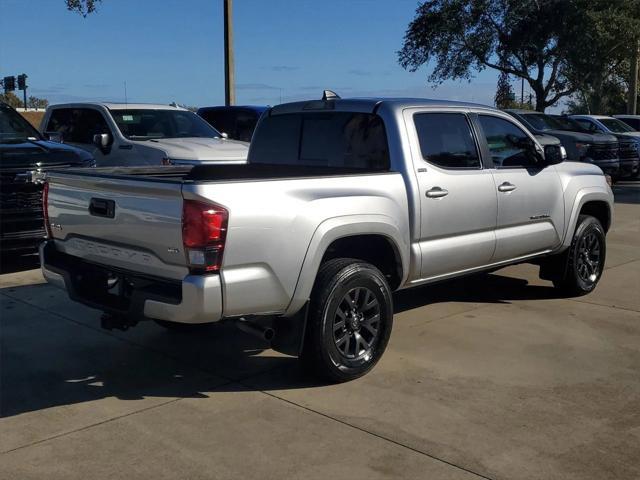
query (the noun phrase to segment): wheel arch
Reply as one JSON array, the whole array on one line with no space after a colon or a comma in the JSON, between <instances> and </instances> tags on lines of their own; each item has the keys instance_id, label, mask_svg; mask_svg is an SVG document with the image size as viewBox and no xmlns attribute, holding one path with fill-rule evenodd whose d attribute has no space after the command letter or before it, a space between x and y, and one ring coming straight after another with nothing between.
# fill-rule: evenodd
<instances>
[{"instance_id":1,"label":"wheel arch","mask_svg":"<svg viewBox=\"0 0 640 480\"><path fill-rule=\"evenodd\" d=\"M409 243L408 232L403 235L390 217L382 215L366 215L338 217L326 220L317 228L309 244L291 302L284 314L288 316L295 314L309 299L320 266L324 260L343 257L357 258L373 264L388 278L392 290L396 289L405 282L409 269Z\"/></svg>"},{"instance_id":2,"label":"wheel arch","mask_svg":"<svg viewBox=\"0 0 640 480\"><path fill-rule=\"evenodd\" d=\"M568 221L562 248L568 248L571 244L572 238L576 228L579 215L585 214L593 216L599 220L607 233L613 222L613 208L611 195L601 188L594 187L580 190L577 194Z\"/></svg>"}]
</instances>

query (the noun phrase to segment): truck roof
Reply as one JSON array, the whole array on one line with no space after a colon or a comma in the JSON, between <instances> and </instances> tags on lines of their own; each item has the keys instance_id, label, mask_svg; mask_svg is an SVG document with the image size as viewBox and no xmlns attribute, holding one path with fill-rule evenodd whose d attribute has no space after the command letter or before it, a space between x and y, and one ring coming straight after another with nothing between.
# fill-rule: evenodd
<instances>
[{"instance_id":1,"label":"truck roof","mask_svg":"<svg viewBox=\"0 0 640 480\"><path fill-rule=\"evenodd\" d=\"M50 106L52 108L80 108L90 106L94 107L99 106L112 110L137 109L146 110L144 109L155 110L165 110L170 109L186 111L184 108L166 104L136 103L101 102L93 101L91 102L79 102L55 104Z\"/></svg>"},{"instance_id":2,"label":"truck roof","mask_svg":"<svg viewBox=\"0 0 640 480\"><path fill-rule=\"evenodd\" d=\"M521 109L504 109L505 113L506 112L525 115L528 114L541 114L548 115L548 114L541 112L533 110Z\"/></svg>"},{"instance_id":3,"label":"truck roof","mask_svg":"<svg viewBox=\"0 0 640 480\"><path fill-rule=\"evenodd\" d=\"M582 114L576 114L574 115L570 115L570 117L580 117L585 118L602 119L613 118L610 116L606 115L602 115Z\"/></svg>"},{"instance_id":4,"label":"truck roof","mask_svg":"<svg viewBox=\"0 0 640 480\"><path fill-rule=\"evenodd\" d=\"M331 110L340 111L371 113L379 107L384 106L400 110L405 108L418 107L440 107L444 108L449 107L483 109L497 111L494 107L467 102L452 101L437 99L415 98L399 98L372 97L368 98L338 98L326 100L312 100L295 102L282 104L272 107L272 113L277 114L292 113L311 110L320 110L327 109L327 105L332 104Z\"/></svg>"}]
</instances>

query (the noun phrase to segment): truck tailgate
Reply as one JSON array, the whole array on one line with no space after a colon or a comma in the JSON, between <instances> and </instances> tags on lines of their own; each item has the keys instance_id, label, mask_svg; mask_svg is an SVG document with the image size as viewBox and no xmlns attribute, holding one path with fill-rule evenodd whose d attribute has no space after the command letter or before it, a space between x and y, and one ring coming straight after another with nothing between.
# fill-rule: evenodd
<instances>
[{"instance_id":1,"label":"truck tailgate","mask_svg":"<svg viewBox=\"0 0 640 480\"><path fill-rule=\"evenodd\" d=\"M188 273L182 239L181 219L182 215L182 185L180 181L146 178L119 178L56 172L49 176L48 206L49 224L58 250L91 262L164 278L181 279Z\"/></svg>"}]
</instances>

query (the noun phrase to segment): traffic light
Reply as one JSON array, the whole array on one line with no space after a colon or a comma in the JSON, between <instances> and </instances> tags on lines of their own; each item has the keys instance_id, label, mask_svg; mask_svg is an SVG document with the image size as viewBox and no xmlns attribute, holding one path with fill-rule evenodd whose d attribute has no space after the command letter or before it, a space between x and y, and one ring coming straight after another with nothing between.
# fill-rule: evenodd
<instances>
[{"instance_id":1,"label":"traffic light","mask_svg":"<svg viewBox=\"0 0 640 480\"><path fill-rule=\"evenodd\" d=\"M4 77L3 81L4 89L5 93L7 93L15 90L15 77L11 76L6 76L8 77Z\"/></svg>"},{"instance_id":2,"label":"traffic light","mask_svg":"<svg viewBox=\"0 0 640 480\"><path fill-rule=\"evenodd\" d=\"M17 76L18 82L18 89L21 90L25 90L27 87L26 83L27 75L23 73L23 74Z\"/></svg>"}]
</instances>

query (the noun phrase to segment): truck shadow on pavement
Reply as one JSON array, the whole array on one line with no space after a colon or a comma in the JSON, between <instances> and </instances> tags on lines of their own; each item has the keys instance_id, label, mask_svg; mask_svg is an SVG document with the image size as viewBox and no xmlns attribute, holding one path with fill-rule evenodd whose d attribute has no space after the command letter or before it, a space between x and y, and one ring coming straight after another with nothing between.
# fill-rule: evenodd
<instances>
[{"instance_id":1,"label":"truck shadow on pavement","mask_svg":"<svg viewBox=\"0 0 640 480\"><path fill-rule=\"evenodd\" d=\"M62 406L70 406L87 402L95 402L95 408L117 413L176 398L209 398L222 391L289 389L317 387L324 385L301 371L296 358L284 356L270 350L264 341L242 332L229 323L214 325L196 333L169 333L152 322L144 322L127 332L106 332L99 328L99 312L66 301L65 293L46 285L31 285L0 290L2 302L0 316L0 418ZM529 285L526 280L508 277L493 273L474 278L459 279L442 284L415 288L394 294L396 313L420 307L427 307L424 312L426 318L429 314L428 305L446 302L508 303L513 300L556 298L556 291L551 287ZM140 406L128 406L114 400L137 400Z\"/></svg>"}]
</instances>

